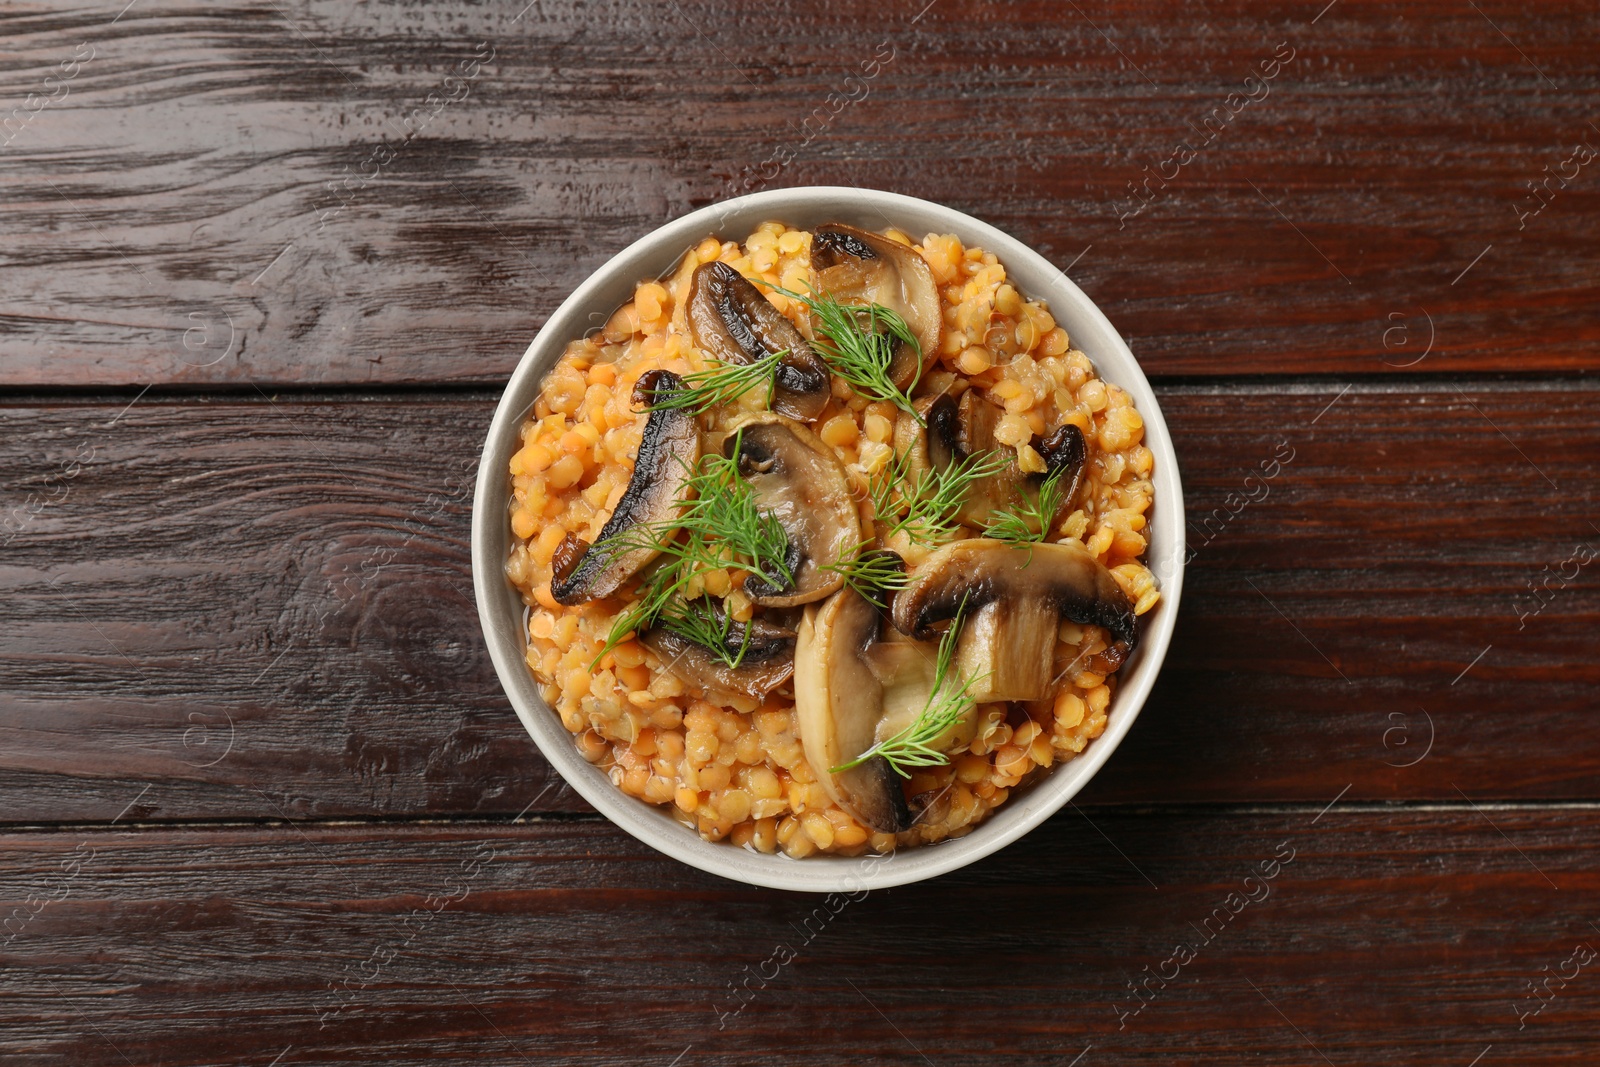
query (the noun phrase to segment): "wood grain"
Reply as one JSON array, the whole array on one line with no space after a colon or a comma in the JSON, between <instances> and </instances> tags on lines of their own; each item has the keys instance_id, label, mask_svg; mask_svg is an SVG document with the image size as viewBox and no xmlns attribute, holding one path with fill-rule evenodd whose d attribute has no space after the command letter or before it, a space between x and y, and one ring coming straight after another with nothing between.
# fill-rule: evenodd
<instances>
[{"instance_id":1,"label":"wood grain","mask_svg":"<svg viewBox=\"0 0 1600 1067\"><path fill-rule=\"evenodd\" d=\"M811 0L548 3L118 0L101 8L13 2L0 13L0 940L0 1059L9 1067L415 1064L1180 1065L1590 1065L1600 1024L1600 851L1600 664L1600 474L1597 163L1574 161L1600 143L1599 11L1592 4L1366 0L1202 4ZM473 468L500 384L551 310L608 256L665 221L748 188L815 184L887 187L994 221L1063 266L1121 329L1159 390L1182 460L1192 553L1175 641L1155 692L1127 740L1077 803L1001 854L942 879L846 901L760 891L697 873L629 839L574 798L537 753L502 696L478 634L467 550ZM1254 103L1227 100L1292 49Z\"/></svg>"},{"instance_id":2,"label":"wood grain","mask_svg":"<svg viewBox=\"0 0 1600 1067\"><path fill-rule=\"evenodd\" d=\"M1593 963L1551 990L1539 1015L1527 985L1564 971L1576 945L1600 946L1591 907L1599 885L1596 812L1346 810L1133 814L1066 810L1003 853L933 882L848 898L758 891L701 874L654 853L600 820L509 826L85 830L0 836L0 894L14 931L0 950L0 1056L16 1067L254 1064L749 1064L844 1064L883 1063L1088 1065L1269 1063L1281 1067L1324 1064L1589 1064L1600 1007ZM1163 970L1171 982L1150 979L1142 1011L1128 985ZM1198 951L1175 976L1171 960L1180 942Z\"/></svg>"},{"instance_id":3,"label":"wood grain","mask_svg":"<svg viewBox=\"0 0 1600 1067\"><path fill-rule=\"evenodd\" d=\"M584 810L552 777L508 707L484 651L472 601L468 543L471 480L492 397L422 394L408 397L146 398L133 405L64 400L1 406L0 470L8 544L1 559L0 788L10 821L141 819L317 818ZM1161 390L1183 465L1193 549L1176 640L1150 705L1085 799L1101 803L1295 801L1322 804L1348 788L1348 799L1600 799L1600 736L1591 728L1600 674L1592 654L1600 607L1595 565L1572 563L1583 547L1600 554L1595 460L1600 454L1600 391L1591 385L1480 383L1277 388L1195 385Z\"/></svg>"},{"instance_id":4,"label":"wood grain","mask_svg":"<svg viewBox=\"0 0 1600 1067\"><path fill-rule=\"evenodd\" d=\"M144 0L122 13L12 3L0 17L10 48L0 60L0 139L9 177L0 191L0 385L108 386L496 381L506 375L543 319L589 272L639 234L748 185L851 184L893 189L949 204L1003 226L1064 266L1125 332L1154 375L1592 370L1597 366L1596 263L1600 221L1592 164L1572 177L1577 144L1598 145L1594 6L1368 2L1204 4L1180 17L1152 3L809 2L626 4L345 5L328 0L255 0L221 7L192 0ZM1294 59L1183 166L1167 162L1282 44ZM879 73L861 85L845 80L882 55ZM1143 209L1129 189L1159 171Z\"/></svg>"}]
</instances>

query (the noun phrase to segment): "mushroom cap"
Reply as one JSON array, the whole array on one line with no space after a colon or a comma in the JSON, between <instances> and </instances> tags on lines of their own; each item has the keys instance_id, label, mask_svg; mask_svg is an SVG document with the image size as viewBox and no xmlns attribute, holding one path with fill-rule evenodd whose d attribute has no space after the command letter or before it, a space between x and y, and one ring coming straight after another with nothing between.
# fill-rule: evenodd
<instances>
[{"instance_id":1,"label":"mushroom cap","mask_svg":"<svg viewBox=\"0 0 1600 1067\"><path fill-rule=\"evenodd\" d=\"M551 595L559 603L570 605L609 596L659 555L659 549L623 536L640 523L667 523L678 515L686 483L698 461L701 448L699 426L694 416L684 409L654 408L648 416L628 486L594 543L578 554L570 544L562 555L567 567L552 578ZM657 395L683 388L683 381L673 373L658 369L640 377L634 397Z\"/></svg>"},{"instance_id":2,"label":"mushroom cap","mask_svg":"<svg viewBox=\"0 0 1600 1067\"><path fill-rule=\"evenodd\" d=\"M895 594L891 615L898 630L922 640L933 636L933 626L964 612L963 628L956 645L956 670L973 681L970 695L978 702L1045 699L1054 685L1053 658L1060 619L1106 627L1120 644L1119 652L1131 652L1136 640L1133 607L1107 568L1076 542L1039 544L1020 549L1001 541L981 538L953 542L935 551L912 571L910 583Z\"/></svg>"},{"instance_id":3,"label":"mushroom cap","mask_svg":"<svg viewBox=\"0 0 1600 1067\"><path fill-rule=\"evenodd\" d=\"M787 681L794 672L795 631L758 618L746 623L732 623L729 628L724 650L740 661L738 666L730 666L714 651L660 625L650 627L639 635L639 641L659 655L665 667L681 679L703 690L744 694L761 699Z\"/></svg>"},{"instance_id":4,"label":"mushroom cap","mask_svg":"<svg viewBox=\"0 0 1600 1067\"><path fill-rule=\"evenodd\" d=\"M767 607L795 606L819 600L839 589L844 579L838 571L826 569L853 553L862 540L859 513L842 465L833 450L806 427L773 412L740 417L730 422L724 449L732 449L737 440L739 472L755 491L759 509L773 513L789 537L789 565L795 581L788 589L771 588L758 577L748 580L744 589L756 604Z\"/></svg>"},{"instance_id":5,"label":"mushroom cap","mask_svg":"<svg viewBox=\"0 0 1600 1067\"><path fill-rule=\"evenodd\" d=\"M699 265L693 272L685 316L694 345L710 358L726 364L750 364L780 351L786 353L779 361L771 407L774 411L805 422L816 418L831 397L831 377L827 367L795 325L734 267L719 260Z\"/></svg>"},{"instance_id":6,"label":"mushroom cap","mask_svg":"<svg viewBox=\"0 0 1600 1067\"><path fill-rule=\"evenodd\" d=\"M832 768L848 763L873 746L883 713L883 688L866 657L879 638L882 624L880 610L851 588L844 588L822 603L807 606L795 644L795 688L796 720L804 751L814 773L835 802L867 826L881 832L898 832L910 828L911 818L898 777L881 756L833 774Z\"/></svg>"},{"instance_id":7,"label":"mushroom cap","mask_svg":"<svg viewBox=\"0 0 1600 1067\"><path fill-rule=\"evenodd\" d=\"M1131 649L1136 643L1136 622L1131 603L1107 568L1077 542L1043 543L1019 549L999 540L975 538L952 542L935 551L911 572L909 584L895 594L892 607L894 625L904 633L923 641L934 637L934 625L954 617L965 603L968 614L991 603L1009 600L1032 600L1051 605L1059 619L1102 626Z\"/></svg>"},{"instance_id":8,"label":"mushroom cap","mask_svg":"<svg viewBox=\"0 0 1600 1067\"><path fill-rule=\"evenodd\" d=\"M912 248L878 234L842 224L832 223L818 227L812 234L811 263L817 276L815 288L846 304L879 304L901 314L919 342L920 354L907 345L901 345L894 354L888 373L896 386L905 390L920 377L924 364L938 357L943 328L942 307L936 280L926 261Z\"/></svg>"},{"instance_id":9,"label":"mushroom cap","mask_svg":"<svg viewBox=\"0 0 1600 1067\"><path fill-rule=\"evenodd\" d=\"M938 648L936 644L910 640L889 625L882 639L868 648L863 657L883 688L882 715L875 736L878 742L886 741L914 724L928 705L936 686ZM965 713L940 733L928 739L927 746L933 750L946 752L969 744L977 730L976 702L964 699ZM963 680L959 668L949 673L942 688L945 693L952 693L962 688Z\"/></svg>"},{"instance_id":10,"label":"mushroom cap","mask_svg":"<svg viewBox=\"0 0 1600 1067\"><path fill-rule=\"evenodd\" d=\"M937 417L933 411L952 399L944 392L914 398L911 411L896 410L893 434L894 455L904 457L906 478L913 484L933 465L930 456L930 442L936 450L939 446L932 420ZM948 449L939 452L941 464L947 465L952 459Z\"/></svg>"},{"instance_id":11,"label":"mushroom cap","mask_svg":"<svg viewBox=\"0 0 1600 1067\"><path fill-rule=\"evenodd\" d=\"M925 413L925 456L934 469L942 469L971 455L992 452L1004 458L1006 464L995 473L975 483L968 492L957 515L963 523L980 529L990 524L998 511L1015 512L1024 502L1024 494L1037 495L1045 479L1063 470L1060 504L1048 522L1050 527L1072 508L1087 465L1087 443L1079 427L1065 423L1036 446L1047 466L1043 474L1022 471L1014 448L997 443L994 432L1005 410L980 395L976 389L967 389L958 401L948 393L934 399Z\"/></svg>"}]
</instances>

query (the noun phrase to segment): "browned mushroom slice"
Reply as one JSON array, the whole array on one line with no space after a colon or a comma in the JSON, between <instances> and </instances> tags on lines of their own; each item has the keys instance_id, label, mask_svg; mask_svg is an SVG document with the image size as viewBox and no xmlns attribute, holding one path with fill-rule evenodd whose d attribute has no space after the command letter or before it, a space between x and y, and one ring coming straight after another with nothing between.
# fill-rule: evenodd
<instances>
[{"instance_id":1,"label":"browned mushroom slice","mask_svg":"<svg viewBox=\"0 0 1600 1067\"><path fill-rule=\"evenodd\" d=\"M1036 446L1046 464L1046 478L1062 469L1062 504L1056 518L1070 508L1082 483L1088 457L1087 442L1082 430L1075 425L1068 423L1059 427Z\"/></svg>"},{"instance_id":2,"label":"browned mushroom slice","mask_svg":"<svg viewBox=\"0 0 1600 1067\"><path fill-rule=\"evenodd\" d=\"M927 463L939 470L972 456L991 452L1004 458L1004 467L988 477L978 481L969 489L958 515L960 522L980 529L990 524L998 511L1021 515L1024 496L1035 500L1045 480L1059 472L1059 503L1050 519L1050 526L1071 510L1087 463L1087 446L1080 429L1065 423L1037 446L1047 468L1043 474L1021 471L1015 449L997 443L994 432L1005 411L969 388L958 401L946 393L933 401L925 415ZM1037 522L1030 515L1027 521L1032 533L1040 533Z\"/></svg>"},{"instance_id":3,"label":"browned mushroom slice","mask_svg":"<svg viewBox=\"0 0 1600 1067\"><path fill-rule=\"evenodd\" d=\"M915 250L875 233L840 224L825 224L812 233L811 263L816 275L816 289L847 305L879 304L901 314L920 343L920 355L909 345L901 345L893 355L889 373L897 388L908 389L920 376L924 365L938 356L943 326L939 291L930 267Z\"/></svg>"},{"instance_id":4,"label":"browned mushroom slice","mask_svg":"<svg viewBox=\"0 0 1600 1067\"><path fill-rule=\"evenodd\" d=\"M640 634L639 640L659 656L666 667L681 679L704 690L743 694L762 699L790 678L794 669L795 631L754 618L749 623L730 623L719 649L711 649L663 625L655 625ZM706 605L712 611L721 610L714 605Z\"/></svg>"},{"instance_id":5,"label":"browned mushroom slice","mask_svg":"<svg viewBox=\"0 0 1600 1067\"><path fill-rule=\"evenodd\" d=\"M932 465L931 453L938 452L941 468L954 460L949 448L940 443L945 435L954 440L954 433L937 431L934 424L935 412L950 408L950 417L954 418L954 401L944 393L916 398L912 403L912 412L897 411L893 434L894 453L904 464L904 477L908 484L915 484Z\"/></svg>"},{"instance_id":6,"label":"browned mushroom slice","mask_svg":"<svg viewBox=\"0 0 1600 1067\"><path fill-rule=\"evenodd\" d=\"M808 421L816 418L831 396L831 378L827 367L796 327L752 283L726 262L715 261L699 265L692 277L686 316L694 344L707 356L722 363L749 364L783 351L777 370L771 409L792 418Z\"/></svg>"},{"instance_id":7,"label":"browned mushroom slice","mask_svg":"<svg viewBox=\"0 0 1600 1067\"><path fill-rule=\"evenodd\" d=\"M551 595L559 604L575 604L612 595L630 578L660 554L652 536L630 537L629 532L672 520L678 515L686 483L700 456L700 435L695 417L684 409L654 408L648 416L629 484L595 542L579 554L573 544L564 545L562 564L552 581ZM656 370L640 377L633 398L637 404L681 388L684 382L671 372Z\"/></svg>"},{"instance_id":8,"label":"browned mushroom slice","mask_svg":"<svg viewBox=\"0 0 1600 1067\"><path fill-rule=\"evenodd\" d=\"M788 564L794 582L784 588L755 576L746 582L743 590L759 605L770 607L799 605L819 600L837 590L844 580L838 571L829 569L855 551L862 539L859 515L843 468L833 450L806 427L776 414L757 414L731 422L725 448L737 460L739 473L753 487L759 509L774 514L790 540ZM738 442L737 457L730 452Z\"/></svg>"},{"instance_id":9,"label":"browned mushroom slice","mask_svg":"<svg viewBox=\"0 0 1600 1067\"><path fill-rule=\"evenodd\" d=\"M937 682L937 647L935 643L914 641L904 638L891 625L883 639L869 648L863 657L883 687L882 713L875 740L882 742L894 737L913 724L925 710ZM928 748L944 752L970 744L977 727L976 705L966 693L963 699L964 713L941 732L927 740ZM946 693L960 689L963 681L952 671L943 684Z\"/></svg>"},{"instance_id":10,"label":"browned mushroom slice","mask_svg":"<svg viewBox=\"0 0 1600 1067\"><path fill-rule=\"evenodd\" d=\"M822 603L808 606L800 626L795 649L795 691L796 721L805 754L813 771L832 799L866 826L881 832L897 832L910 828L911 818L898 777L882 757L876 757L833 774L833 770L856 759L875 744L883 710L883 688L866 655L877 645L881 629L880 610L851 588L844 588Z\"/></svg>"},{"instance_id":11,"label":"browned mushroom slice","mask_svg":"<svg viewBox=\"0 0 1600 1067\"><path fill-rule=\"evenodd\" d=\"M1106 627L1120 645L1119 653L1131 652L1136 642L1135 617L1130 602L1108 570L1077 543L1044 543L1021 552L1002 541L981 538L954 542L935 551L912 572L910 584L896 594L892 607L894 625L904 633L923 640L931 637L937 624L965 610L963 629L957 643L956 670L965 678L973 679L972 698L979 702L1042 699L1049 696L1053 679L1052 658L1061 619Z\"/></svg>"}]
</instances>

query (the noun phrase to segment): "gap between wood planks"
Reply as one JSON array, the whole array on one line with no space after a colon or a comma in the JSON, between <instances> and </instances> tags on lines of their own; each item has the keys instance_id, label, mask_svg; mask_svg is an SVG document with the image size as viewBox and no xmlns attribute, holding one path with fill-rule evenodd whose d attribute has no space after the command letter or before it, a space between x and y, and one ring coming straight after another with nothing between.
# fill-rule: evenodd
<instances>
[{"instance_id":1,"label":"gap between wood planks","mask_svg":"<svg viewBox=\"0 0 1600 1067\"><path fill-rule=\"evenodd\" d=\"M264 387L272 399L304 403L378 402L399 398L468 403L497 402L504 391L504 383L403 382L379 387L318 384L305 386L277 385L261 386L248 382L235 385L112 387L101 385L77 387L0 386L0 405L18 407L64 403L84 407L122 405L137 393L138 403L268 403L260 393ZM1324 375L1160 375L1148 377L1153 390L1172 395L1217 395L1234 393L1257 395L1316 395L1341 388L1358 395L1447 394L1464 389L1509 385L1523 392L1600 391L1600 376L1567 372L1506 372L1500 373Z\"/></svg>"},{"instance_id":2,"label":"gap between wood planks","mask_svg":"<svg viewBox=\"0 0 1600 1067\"><path fill-rule=\"evenodd\" d=\"M1319 802L1241 803L1106 804L1084 806L1089 812L1130 817L1213 817L1267 815L1422 813L1440 812L1465 814L1488 812L1532 813L1566 811L1600 811L1600 800L1451 802L1398 800L1386 801L1342 800L1333 806ZM327 830L397 827L416 828L496 829L527 824L604 824L610 821L597 812L542 812L518 816L508 812L502 815L342 817L325 819L287 820L281 818L223 819L125 820L118 829L155 831L280 829ZM0 835L43 835L112 829L115 820L0 823Z\"/></svg>"}]
</instances>

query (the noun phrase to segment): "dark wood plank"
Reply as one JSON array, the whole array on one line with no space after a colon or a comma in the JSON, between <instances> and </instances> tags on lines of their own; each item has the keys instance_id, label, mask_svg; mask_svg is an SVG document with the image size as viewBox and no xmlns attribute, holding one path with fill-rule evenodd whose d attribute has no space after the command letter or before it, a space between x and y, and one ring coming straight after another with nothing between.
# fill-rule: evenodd
<instances>
[{"instance_id":1,"label":"dark wood plank","mask_svg":"<svg viewBox=\"0 0 1600 1067\"><path fill-rule=\"evenodd\" d=\"M480 640L470 583L468 536L472 468L493 403L483 396L141 401L131 406L69 401L0 406L5 552L0 558L0 789L10 821L134 818L264 818L582 810L552 779L502 696ZM1600 550L1595 461L1600 455L1600 388L1496 383L1455 387L1166 388L1162 401L1184 464L1193 558L1175 643L1151 704L1086 798L1102 802L1293 800L1322 803L1349 787L1349 798L1600 798L1600 736L1592 726L1600 673L1592 654L1600 615L1600 570L1569 561Z\"/></svg>"},{"instance_id":2,"label":"dark wood plank","mask_svg":"<svg viewBox=\"0 0 1600 1067\"><path fill-rule=\"evenodd\" d=\"M12 3L2 17L10 51L0 62L7 175L0 218L0 383L74 385L491 381L504 377L550 309L605 258L657 224L750 185L853 184L894 189L953 205L1008 228L1065 267L1122 327L1154 374L1594 369L1600 200L1575 147L1600 144L1592 47L1600 17L1591 4L1340 3L1203 5L1176 19L1166 7L1127 0L1086 5L777 0L734 8L701 0L670 4L347 5L327 0L254 0L221 7L192 0L145 0L124 13ZM1263 90L1244 80L1290 49L1294 57ZM411 117L433 93L459 97L425 122ZM1195 158L1178 169L1173 152L1219 128ZM1549 180L1544 209L1528 220L1529 183ZM1154 173L1149 204L1135 216L1131 187ZM1229 114L1228 96L1249 89L1266 98ZM882 69L864 84L845 80L875 61Z\"/></svg>"},{"instance_id":3,"label":"dark wood plank","mask_svg":"<svg viewBox=\"0 0 1600 1067\"><path fill-rule=\"evenodd\" d=\"M599 820L519 826L81 831L0 836L0 895L14 931L0 949L0 1053L10 1065L417 1064L863 1064L1169 1064L1590 1064L1600 1009L1593 954L1600 938L1584 906L1600 887L1594 810L1473 812L1364 810L1184 813L1065 812L1001 854L934 882L847 898L775 893L730 884L660 857ZM1542 1012L1528 986L1550 979ZM1148 980L1142 1010L1129 984ZM1587 967L1570 962L1580 944L1590 951ZM1175 974L1177 945L1194 953Z\"/></svg>"}]
</instances>

